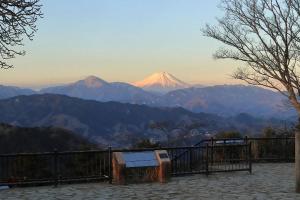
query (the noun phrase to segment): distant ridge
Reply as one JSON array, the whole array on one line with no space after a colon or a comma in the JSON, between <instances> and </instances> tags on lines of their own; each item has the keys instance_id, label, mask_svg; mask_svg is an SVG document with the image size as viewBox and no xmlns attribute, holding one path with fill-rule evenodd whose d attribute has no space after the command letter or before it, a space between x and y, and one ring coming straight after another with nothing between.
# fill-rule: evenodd
<instances>
[{"instance_id":1,"label":"distant ridge","mask_svg":"<svg viewBox=\"0 0 300 200\"><path fill-rule=\"evenodd\" d=\"M200 112L211 113L223 116L233 116L243 112L254 116L267 118L271 117L285 119L296 115L294 110L284 105L285 97L277 92L259 87L254 86L236 85L215 85L217 86L212 86L200 88L190 88L173 91L166 94L160 103L164 106L174 107L179 106L194 112Z\"/></svg>"},{"instance_id":2,"label":"distant ridge","mask_svg":"<svg viewBox=\"0 0 300 200\"><path fill-rule=\"evenodd\" d=\"M0 85L0 99L3 99L12 97L20 95L30 95L35 93L36 92L30 89L26 89L12 86L8 86Z\"/></svg>"},{"instance_id":3,"label":"distant ridge","mask_svg":"<svg viewBox=\"0 0 300 200\"><path fill-rule=\"evenodd\" d=\"M126 104L115 102L102 102L91 100L85 100L63 95L47 94L39 95L19 96L4 100L0 100L0 122L17 126L28 127L57 127L66 129L78 134L98 144L124 147L135 143L139 140L145 138L150 138L156 141L167 141L169 139L180 142L187 141L194 143L207 133L214 133L227 130L237 130L252 134L259 133L265 127L271 125L281 125L280 121L257 119L245 114L226 118L211 114L203 113L194 113L181 108L157 108L144 105ZM168 130L168 135L159 129L155 128L155 123L162 123ZM5 148L5 143L3 140L0 146ZM39 139L32 133L28 138L33 137ZM56 131L49 130L50 136ZM6 132L0 130L0 135ZM64 136L58 141L63 141ZM32 129L26 132L34 132ZM196 131L196 136L192 133ZM25 143L25 137L22 137ZM48 140L45 140L46 145Z\"/></svg>"},{"instance_id":4,"label":"distant ridge","mask_svg":"<svg viewBox=\"0 0 300 200\"><path fill-rule=\"evenodd\" d=\"M190 85L180 80L171 74L167 72L158 72L160 73L155 73L145 78L144 80L136 82L133 85L144 89L148 91L150 91L162 93L166 93L174 90L186 88L190 86Z\"/></svg>"},{"instance_id":5,"label":"distant ridge","mask_svg":"<svg viewBox=\"0 0 300 200\"><path fill-rule=\"evenodd\" d=\"M142 89L126 83L118 82L114 82L110 83L98 77L94 76L89 76L86 78L67 85L46 88L42 89L39 93L47 93L68 95L68 96L100 101L104 102L111 101L115 101L125 103L148 104L155 101L155 96L152 94L147 92Z\"/></svg>"},{"instance_id":6,"label":"distant ridge","mask_svg":"<svg viewBox=\"0 0 300 200\"><path fill-rule=\"evenodd\" d=\"M221 85L198 87L200 86L191 86L187 84L166 72L163 72L155 74L136 84L139 87L123 82L108 82L96 76L89 76L84 79L69 84L53 87L45 88L38 92L28 89L24 89L8 86L0 86L0 99L4 99L20 95L43 94L47 93L54 94L61 94L73 97L104 102L114 101L117 102L152 106L157 107L181 107L196 113L202 112L215 114L226 117L230 116L234 116L240 113L246 113L253 116L267 118L272 117L282 119L286 119L295 118L296 114L294 110L287 106L285 102L288 100L278 92L259 87L240 85Z\"/></svg>"}]
</instances>

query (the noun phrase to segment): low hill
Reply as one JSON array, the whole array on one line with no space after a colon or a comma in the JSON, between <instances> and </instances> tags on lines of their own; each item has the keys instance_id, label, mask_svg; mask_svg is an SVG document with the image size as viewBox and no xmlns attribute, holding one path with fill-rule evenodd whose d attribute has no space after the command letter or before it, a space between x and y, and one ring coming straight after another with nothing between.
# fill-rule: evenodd
<instances>
[{"instance_id":1,"label":"low hill","mask_svg":"<svg viewBox=\"0 0 300 200\"><path fill-rule=\"evenodd\" d=\"M127 146L133 144L142 139L149 138L155 141L179 141L188 140L192 143L196 143L203 136L207 134L213 134L219 131L230 130L241 130L245 133L251 132L253 134L258 133L263 127L281 124L277 121L259 119L255 125L246 121L235 120L229 119L215 115L203 113L193 113L182 108L157 108L141 105L128 104L113 102L101 102L90 100L84 100L77 98L62 95L46 94L41 95L19 96L8 99L0 100L0 107L1 113L0 118L0 122L26 127L44 127L46 126L59 127L70 130L100 144L116 146Z\"/></svg>"},{"instance_id":2,"label":"low hill","mask_svg":"<svg viewBox=\"0 0 300 200\"><path fill-rule=\"evenodd\" d=\"M215 129L221 124L215 121L219 119L217 116L206 114L198 114L190 112L181 108L154 108L149 106L128 104L113 102L101 102L90 100L84 100L77 98L61 95L47 94L42 95L20 96L8 99L0 100L0 107L1 113L0 118L0 122L3 122L20 126L30 127L41 126L51 126L64 128L80 134L102 144L113 145L127 145L135 140L150 135L159 139L166 136L162 133L158 133L150 129L149 124L157 122L168 122L172 127L181 124L185 124L200 120L202 125L208 128Z\"/></svg>"},{"instance_id":3,"label":"low hill","mask_svg":"<svg viewBox=\"0 0 300 200\"><path fill-rule=\"evenodd\" d=\"M14 153L45 152L52 152L55 148L59 151L70 151L88 149L94 149L99 147L86 139L70 131L61 128L43 127L27 128L14 126L6 124L0 123L0 154Z\"/></svg>"}]
</instances>

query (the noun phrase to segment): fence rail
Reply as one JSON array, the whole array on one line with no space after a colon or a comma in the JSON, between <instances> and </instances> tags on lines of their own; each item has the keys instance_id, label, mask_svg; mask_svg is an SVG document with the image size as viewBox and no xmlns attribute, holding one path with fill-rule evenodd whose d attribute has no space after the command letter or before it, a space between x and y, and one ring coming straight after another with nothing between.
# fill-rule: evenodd
<instances>
[{"instance_id":1,"label":"fence rail","mask_svg":"<svg viewBox=\"0 0 300 200\"><path fill-rule=\"evenodd\" d=\"M241 144L219 145L211 145L207 144L204 146L195 146L186 148L182 148L178 149L175 153L171 151L169 153L172 159L172 175L197 174L203 173L208 174L218 172L241 171L247 171L251 172L251 142L246 144Z\"/></svg>"},{"instance_id":2,"label":"fence rail","mask_svg":"<svg viewBox=\"0 0 300 200\"><path fill-rule=\"evenodd\" d=\"M252 157L253 162L294 162L295 156L295 137L278 137L266 138L252 137L250 138L246 137L244 138L216 139L214 138L203 140L193 146L205 146L205 144L215 145L226 144L243 144L251 142L252 143L252 147L251 151Z\"/></svg>"},{"instance_id":3,"label":"fence rail","mask_svg":"<svg viewBox=\"0 0 300 200\"><path fill-rule=\"evenodd\" d=\"M0 184L10 185L37 184L41 185L46 184L53 184L73 182L99 180L108 180L110 176L109 163L109 151L93 151L71 152L59 152L55 151L51 153L25 154L15 154L0 155Z\"/></svg>"},{"instance_id":4,"label":"fence rail","mask_svg":"<svg viewBox=\"0 0 300 200\"><path fill-rule=\"evenodd\" d=\"M249 138L249 141L251 141L253 145L252 144L253 149L252 152L253 158L252 158L254 162L294 162L295 158L295 138L289 137L285 137L283 138Z\"/></svg>"},{"instance_id":5,"label":"fence rail","mask_svg":"<svg viewBox=\"0 0 300 200\"><path fill-rule=\"evenodd\" d=\"M194 146L184 147L170 147L146 149L113 149L90 151L57 152L10 154L0 155L0 185L38 185L68 183L88 181L106 181L111 182L112 178L111 160L113 152L124 152L157 150L162 149L167 150L171 161L171 172L173 176L200 173L208 174L216 172L241 171L252 171L252 162L290 162L294 161L294 138L287 138L254 138L214 139L204 140Z\"/></svg>"}]
</instances>

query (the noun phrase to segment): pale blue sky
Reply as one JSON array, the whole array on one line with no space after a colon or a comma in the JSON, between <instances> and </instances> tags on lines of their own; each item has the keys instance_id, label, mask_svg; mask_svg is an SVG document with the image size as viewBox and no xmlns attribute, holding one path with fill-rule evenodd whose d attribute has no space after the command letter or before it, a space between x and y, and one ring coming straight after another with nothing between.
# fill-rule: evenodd
<instances>
[{"instance_id":1,"label":"pale blue sky","mask_svg":"<svg viewBox=\"0 0 300 200\"><path fill-rule=\"evenodd\" d=\"M33 42L26 42L27 55L10 61L15 65L14 69L5 70L0 72L0 84L26 86L34 87L44 85L70 82L92 74L109 81L118 81L133 82L139 80L152 73L159 71L168 71L184 81L192 83L222 83L233 82L229 76L238 64L228 61L216 61L212 59L212 54L222 44L202 36L200 29L206 23L215 23L215 17L223 14L217 7L219 0L88 0L84 1L66 0L42 0L44 16L38 23L39 30Z\"/></svg>"}]
</instances>

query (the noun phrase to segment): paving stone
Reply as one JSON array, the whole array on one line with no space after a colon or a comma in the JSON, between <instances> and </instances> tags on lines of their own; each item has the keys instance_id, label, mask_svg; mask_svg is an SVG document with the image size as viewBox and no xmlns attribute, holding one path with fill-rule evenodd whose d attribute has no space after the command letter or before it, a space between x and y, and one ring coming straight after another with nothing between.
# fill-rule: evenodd
<instances>
[{"instance_id":1,"label":"paving stone","mask_svg":"<svg viewBox=\"0 0 300 200\"><path fill-rule=\"evenodd\" d=\"M62 185L56 188L51 186L43 187L19 188L0 190L0 200L63 200L67 199L76 200L81 200L132 199L143 199L162 200L167 199L174 200L178 199L188 200L199 199L203 200L207 199L212 200L216 199L235 200L244 200L287 199L300 199L300 194L294 193L294 164L278 163L274 164L257 164L253 165L253 175L246 172L241 172L219 173L208 176L202 175L198 175L179 177L173 177L169 183L165 184L156 183L136 184L132 184L123 186L111 185L104 183L78 184L68 185Z\"/></svg>"}]
</instances>

